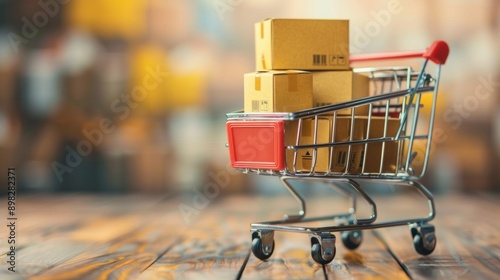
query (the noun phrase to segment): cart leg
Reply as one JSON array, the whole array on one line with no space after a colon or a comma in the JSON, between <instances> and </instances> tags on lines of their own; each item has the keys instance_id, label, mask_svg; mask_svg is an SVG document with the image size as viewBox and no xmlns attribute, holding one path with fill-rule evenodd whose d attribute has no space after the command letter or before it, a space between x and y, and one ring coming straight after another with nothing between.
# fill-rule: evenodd
<instances>
[{"instance_id":1,"label":"cart leg","mask_svg":"<svg viewBox=\"0 0 500 280\"><path fill-rule=\"evenodd\" d=\"M345 189L342 185L338 185L333 182L329 182L331 183L327 185L336 191L341 193L346 196L350 198L351 202L351 207L349 208L348 213L352 216L354 216L356 212L357 201L356 198L357 198L355 194L351 191Z\"/></svg>"},{"instance_id":2,"label":"cart leg","mask_svg":"<svg viewBox=\"0 0 500 280\"><path fill-rule=\"evenodd\" d=\"M353 188L369 205L371 209L371 214L369 218L362 219L358 219L353 223L359 225L366 224L370 224L374 222L377 218L377 208L375 203L371 198L363 189L357 182L351 179L347 179L342 182L345 182Z\"/></svg>"},{"instance_id":3,"label":"cart leg","mask_svg":"<svg viewBox=\"0 0 500 280\"><path fill-rule=\"evenodd\" d=\"M351 207L349 210L350 215L347 219L347 223L342 223L339 225L345 225L349 224L352 225L356 219L355 217L357 206L357 197L351 190L347 190L343 185L339 185L332 183L328 185L351 199ZM352 231L345 231L341 232L341 238L342 242L346 248L353 250L359 247L363 239L363 235L361 230L354 230Z\"/></svg>"},{"instance_id":4,"label":"cart leg","mask_svg":"<svg viewBox=\"0 0 500 280\"><path fill-rule=\"evenodd\" d=\"M433 225L426 223L435 218L436 214L434 200L432 195L428 189L422 184L416 181L408 181L408 184L418 190L418 192L427 198L429 209L429 213L427 217L422 219L418 222L410 224L410 229L415 249L419 254L423 255L427 255L431 254L434 250L436 246L437 241L435 233L435 228Z\"/></svg>"},{"instance_id":5,"label":"cart leg","mask_svg":"<svg viewBox=\"0 0 500 280\"><path fill-rule=\"evenodd\" d=\"M429 209L429 214L427 218L423 218L421 222L427 222L435 218L436 213L434 201L433 197L430 191L422 184L416 181L407 181L408 185L415 188L421 194L426 198L428 203Z\"/></svg>"},{"instance_id":6,"label":"cart leg","mask_svg":"<svg viewBox=\"0 0 500 280\"><path fill-rule=\"evenodd\" d=\"M372 211L372 212L369 218L360 219L356 219L355 214L357 201L356 203L357 196L351 191L339 186L333 184L329 186L338 190L342 193L350 197L352 201L352 205L348 213L315 217L305 219L306 211L306 201L302 195L294 188L290 181L295 180L304 180L304 178L287 177L283 175L280 179L286 188L299 203L299 210L298 214L285 214L283 220L279 221L274 221L262 222L269 224L274 224L291 223L303 221L314 221L334 219L345 219L350 223L359 225L372 223L376 220L377 216L376 204L357 182L351 179L340 180L340 182L346 183L360 195L369 205ZM309 180L323 181L325 179L311 178L306 178Z\"/></svg>"},{"instance_id":7,"label":"cart leg","mask_svg":"<svg viewBox=\"0 0 500 280\"><path fill-rule=\"evenodd\" d=\"M359 193L371 207L372 211L370 218L357 220L355 217L357 206L356 200L357 196L353 193L340 186L333 185L351 198L352 204L350 211L352 215L350 220L348 220L348 225L363 224L368 224L372 223L376 220L377 214L376 209L376 205L372 199L369 196L361 187L358 183L352 180L348 180L346 183L349 185ZM363 234L361 230L353 230L349 231L341 231L341 238L342 242L346 248L353 250L359 247L362 242L363 238Z\"/></svg>"},{"instance_id":8,"label":"cart leg","mask_svg":"<svg viewBox=\"0 0 500 280\"><path fill-rule=\"evenodd\" d=\"M289 182L288 184L288 179L290 179L290 177L280 177L281 181L283 184L296 200L298 201L300 210L298 214L293 215L295 214L290 215L286 214L284 216L284 221L287 222L293 222L302 220L305 217L306 213L306 203L304 198L295 189Z\"/></svg>"}]
</instances>

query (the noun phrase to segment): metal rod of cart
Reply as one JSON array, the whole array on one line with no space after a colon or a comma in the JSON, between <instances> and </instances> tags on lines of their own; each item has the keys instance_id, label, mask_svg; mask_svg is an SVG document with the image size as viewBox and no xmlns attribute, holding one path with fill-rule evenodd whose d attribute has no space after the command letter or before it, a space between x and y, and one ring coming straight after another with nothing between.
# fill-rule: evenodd
<instances>
[{"instance_id":1,"label":"metal rod of cart","mask_svg":"<svg viewBox=\"0 0 500 280\"><path fill-rule=\"evenodd\" d=\"M449 52L448 45L442 41L437 41L423 51L350 56L351 62L407 58L424 58L421 70L415 72L411 67L358 68L353 71L370 77L370 97L294 112L278 113L251 113L237 112L227 114L228 145L232 167L249 174L277 176L299 204L299 213L284 215L283 220L251 223L252 250L255 256L262 260L268 259L274 251L274 231L305 233L310 234L312 259L321 264L327 264L333 260L336 252L334 232L341 232L342 242L348 249L355 249L362 243L362 230L404 225L409 225L415 248L420 255L427 255L432 253L436 245L435 227L429 223L436 215L432 193L417 180L424 176L429 159L441 66L445 63ZM377 205L363 187L363 183L374 180L394 185L403 185L413 188L427 200L429 211L426 217L377 222ZM323 181L350 197L353 204L345 214L306 218L306 201L290 182L298 180ZM368 217L357 217L356 198L362 198L369 205L371 213ZM295 224L311 221L328 220L337 223L324 227L308 227ZM426 72L428 61L436 63L436 71L433 76ZM423 117L424 99L431 101L425 103L427 115Z\"/></svg>"}]
</instances>

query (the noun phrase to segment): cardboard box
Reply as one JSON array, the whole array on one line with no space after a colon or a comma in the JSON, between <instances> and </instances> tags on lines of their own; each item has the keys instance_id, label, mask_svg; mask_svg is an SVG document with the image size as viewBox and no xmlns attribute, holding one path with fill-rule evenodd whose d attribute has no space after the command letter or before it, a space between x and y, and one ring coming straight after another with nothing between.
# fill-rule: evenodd
<instances>
[{"instance_id":1,"label":"cardboard box","mask_svg":"<svg viewBox=\"0 0 500 280\"><path fill-rule=\"evenodd\" d=\"M325 172L329 171L343 174L346 170L349 150L349 145L335 146L332 151L329 147L317 148L316 157L315 172ZM318 118L318 128L316 144L324 144L334 142L339 142L348 141L350 136L350 117L337 117L337 122L335 125L335 136L332 140L332 119L331 115ZM314 150L313 148L298 149L296 161L296 171L310 171L312 166ZM364 145L359 144L357 145L351 145L349 160L350 161L348 173L359 173L361 169ZM303 145L314 144L314 119L304 119L302 127L299 145ZM296 139L298 124L297 122L291 122L288 128L285 132L285 137L286 145L296 145ZM353 134L353 140L358 140L363 139L366 131L366 119L356 119ZM286 158L287 162L287 169L293 170L294 150L287 150ZM331 155L334 156L330 162Z\"/></svg>"},{"instance_id":2,"label":"cardboard box","mask_svg":"<svg viewBox=\"0 0 500 280\"><path fill-rule=\"evenodd\" d=\"M312 73L304 71L288 70L290 71L273 71L248 73L244 75L244 112L291 112L312 108Z\"/></svg>"},{"instance_id":3,"label":"cardboard box","mask_svg":"<svg viewBox=\"0 0 500 280\"><path fill-rule=\"evenodd\" d=\"M396 141L391 141L389 142L385 142L384 153L384 160L381 171L380 169L383 143L371 143L367 145L366 154L366 159L364 172L371 173L395 173L398 157L398 152L400 144ZM370 126L369 139L384 137L384 117L372 117ZM395 118L388 118L386 137L392 137L396 136L400 124L400 120Z\"/></svg>"},{"instance_id":4,"label":"cardboard box","mask_svg":"<svg viewBox=\"0 0 500 280\"><path fill-rule=\"evenodd\" d=\"M277 70L290 69L317 70L349 70L349 20L323 20L301 19L267 19L255 24L256 70L268 70L273 69Z\"/></svg>"},{"instance_id":5,"label":"cardboard box","mask_svg":"<svg viewBox=\"0 0 500 280\"><path fill-rule=\"evenodd\" d=\"M369 96L369 77L349 71L317 71L312 72L313 78L313 106L316 107L349 101L355 99L364 98ZM355 109L355 115L368 115L369 107L367 106L363 106ZM351 109L338 110L338 114L351 115Z\"/></svg>"}]
</instances>

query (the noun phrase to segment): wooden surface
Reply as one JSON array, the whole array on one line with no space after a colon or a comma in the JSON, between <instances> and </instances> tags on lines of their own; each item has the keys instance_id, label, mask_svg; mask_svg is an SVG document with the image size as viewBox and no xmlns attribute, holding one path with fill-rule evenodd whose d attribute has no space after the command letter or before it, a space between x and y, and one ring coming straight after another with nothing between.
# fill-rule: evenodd
<instances>
[{"instance_id":1,"label":"wooden surface","mask_svg":"<svg viewBox=\"0 0 500 280\"><path fill-rule=\"evenodd\" d=\"M162 196L129 195L125 196L87 195L21 196L17 198L17 245L16 273L8 272L6 232L2 229L0 252L0 279L237 279L426 279L500 279L500 218L500 197L486 194L450 194L436 197L438 215L435 222L438 245L432 256L422 257L415 252L408 227L406 226L364 231L363 244L353 252L344 248L337 233L337 253L333 262L324 266L316 264L310 256L310 243L307 235L275 231L276 248L271 258L264 262L257 259L250 253L250 240L249 223L280 218L284 213L295 211L294 200L284 195L268 197L252 195L220 197L208 200L209 204L192 216L192 222L187 224L179 209L179 205L192 205L192 196ZM426 214L425 202L409 194L404 193L376 197L381 218L390 219ZM310 214L331 213L345 209L348 205L342 196L308 196L308 210Z\"/></svg>"}]
</instances>

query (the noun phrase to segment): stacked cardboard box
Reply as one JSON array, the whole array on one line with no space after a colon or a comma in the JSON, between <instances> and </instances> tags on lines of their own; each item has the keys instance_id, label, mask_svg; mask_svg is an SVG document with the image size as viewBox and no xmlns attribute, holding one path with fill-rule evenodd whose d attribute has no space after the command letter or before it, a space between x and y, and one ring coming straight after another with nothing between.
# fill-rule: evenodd
<instances>
[{"instance_id":1,"label":"stacked cardboard box","mask_svg":"<svg viewBox=\"0 0 500 280\"><path fill-rule=\"evenodd\" d=\"M313 157L316 157L314 171L319 172L327 172L357 174L361 172L368 173L395 173L399 154L403 151L402 143L395 141L385 141L385 145L381 142L375 142L366 144L344 145L337 145L332 147L310 148L298 149L296 157L293 150L287 150L287 166L288 170L308 171L312 170ZM351 139L351 116L337 116L335 124L332 116L320 116L318 120L316 142L314 142L314 129L315 123L314 119L305 119L302 124L299 145L336 143L354 140L373 139L396 136L400 123L399 119L389 118L385 126L385 117L371 117L369 131L368 127L368 116L358 116L354 117L353 134ZM285 145L297 145L297 124L293 123L286 127L292 131L285 131ZM384 126L386 131L384 136Z\"/></svg>"},{"instance_id":2,"label":"stacked cardboard box","mask_svg":"<svg viewBox=\"0 0 500 280\"><path fill-rule=\"evenodd\" d=\"M369 77L355 73L351 70L343 70L341 71L315 71L312 73L313 77L313 105L316 107L344 102L355 99L367 97L369 93ZM357 107L355 111L355 115L364 116L368 115L368 106ZM344 115L351 115L351 109L345 109L337 112L337 114Z\"/></svg>"},{"instance_id":3,"label":"stacked cardboard box","mask_svg":"<svg viewBox=\"0 0 500 280\"><path fill-rule=\"evenodd\" d=\"M349 70L349 31L348 20L321 20L299 19L267 19L255 24L256 68L258 71L265 70L284 70L291 69L314 70Z\"/></svg>"},{"instance_id":4,"label":"stacked cardboard box","mask_svg":"<svg viewBox=\"0 0 500 280\"><path fill-rule=\"evenodd\" d=\"M364 172L371 173L392 173L396 172L397 161L398 157L397 156L400 151L402 144L396 141L389 141L384 144L381 142L371 143L367 145L365 153L366 153L366 159ZM395 118L389 118L386 126L384 117L372 117L370 125L369 138L372 139L384 137L395 137L399 128L400 120ZM384 136L384 128L386 132Z\"/></svg>"},{"instance_id":5,"label":"stacked cardboard box","mask_svg":"<svg viewBox=\"0 0 500 280\"><path fill-rule=\"evenodd\" d=\"M289 170L294 170L294 166L296 171L312 171L314 162L314 172L323 172L358 173L361 167L364 145L351 145L350 151L348 145L340 145L332 147L312 148L304 148L298 149L296 157L293 150L287 150L287 166ZM299 145L324 144L335 142L344 142L350 140L351 117L345 116L338 116L335 121L332 116L322 116L318 118L316 138L316 143L314 139L315 133L315 119L305 119L302 124ZM366 128L366 120L360 120L356 119L353 128L352 140L360 140L365 138ZM286 134L285 141L289 141L286 145L296 145L296 129L290 135Z\"/></svg>"},{"instance_id":6,"label":"stacked cardboard box","mask_svg":"<svg viewBox=\"0 0 500 280\"><path fill-rule=\"evenodd\" d=\"M250 73L244 75L244 112L291 112L311 108L313 103L312 92L312 76L309 72L289 70L290 71L274 71Z\"/></svg>"},{"instance_id":7,"label":"stacked cardboard box","mask_svg":"<svg viewBox=\"0 0 500 280\"><path fill-rule=\"evenodd\" d=\"M256 73L245 74L244 87L245 92L244 107L246 112L290 112L296 110L312 108L314 100L314 89L317 85L314 81L314 73L299 70L342 70L350 72L349 63L349 29L347 20L320 20L298 19L268 19L255 24ZM324 96L315 102L326 102L333 103L343 99L328 100L324 97L331 86L319 87L318 94ZM338 96L344 96L348 100L350 94L337 93Z\"/></svg>"},{"instance_id":8,"label":"stacked cardboard box","mask_svg":"<svg viewBox=\"0 0 500 280\"><path fill-rule=\"evenodd\" d=\"M244 112L292 112L367 97L369 93L369 78L353 72L349 65L349 24L347 20L270 19L255 23L256 72L244 74ZM366 139L368 106L356 108L352 136L351 132L351 109L338 110L336 119L331 116L322 116L318 117L316 141L314 135L315 119L311 118L302 121L299 137L298 136L299 121L288 122L285 127L285 145L306 145ZM286 155L287 169L301 171L313 170L319 172L359 173L363 165L365 144L330 147L298 149L296 154L293 150L287 150ZM364 169L380 170L372 161L372 157L380 156L376 152L382 150L375 144L370 144L366 158L371 161ZM388 169L390 164L384 161L383 169ZM386 144L385 151L392 150ZM370 137L377 134L370 132Z\"/></svg>"}]
</instances>

